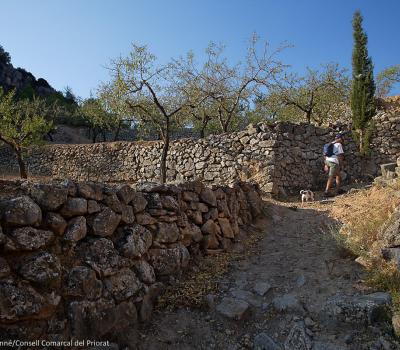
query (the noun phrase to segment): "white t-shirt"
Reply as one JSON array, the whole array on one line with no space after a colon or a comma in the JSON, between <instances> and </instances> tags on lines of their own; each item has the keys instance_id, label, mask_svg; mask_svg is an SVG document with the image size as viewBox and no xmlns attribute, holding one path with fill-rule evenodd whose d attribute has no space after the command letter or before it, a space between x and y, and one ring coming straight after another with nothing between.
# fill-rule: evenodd
<instances>
[{"instance_id":1,"label":"white t-shirt","mask_svg":"<svg viewBox=\"0 0 400 350\"><path fill-rule=\"evenodd\" d=\"M341 143L337 142L333 144L333 154L331 157L327 157L326 160L326 161L333 162L337 164L339 164L338 154L339 155L344 154L343 148Z\"/></svg>"}]
</instances>

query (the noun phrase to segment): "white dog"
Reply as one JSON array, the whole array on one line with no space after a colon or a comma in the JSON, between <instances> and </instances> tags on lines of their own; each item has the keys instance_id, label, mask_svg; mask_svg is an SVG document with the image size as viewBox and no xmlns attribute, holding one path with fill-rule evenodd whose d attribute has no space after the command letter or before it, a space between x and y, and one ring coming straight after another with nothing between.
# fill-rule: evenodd
<instances>
[{"instance_id":1,"label":"white dog","mask_svg":"<svg viewBox=\"0 0 400 350\"><path fill-rule=\"evenodd\" d=\"M304 203L304 202L313 201L314 201L314 193L310 190L301 190L300 192L302 204L303 207Z\"/></svg>"}]
</instances>

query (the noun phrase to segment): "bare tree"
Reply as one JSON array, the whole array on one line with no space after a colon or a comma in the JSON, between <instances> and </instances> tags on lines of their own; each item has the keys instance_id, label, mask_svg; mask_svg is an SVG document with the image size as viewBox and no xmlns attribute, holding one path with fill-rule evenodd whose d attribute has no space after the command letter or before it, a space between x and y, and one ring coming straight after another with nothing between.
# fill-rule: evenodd
<instances>
[{"instance_id":1,"label":"bare tree","mask_svg":"<svg viewBox=\"0 0 400 350\"><path fill-rule=\"evenodd\" d=\"M222 131L227 132L232 124L234 118L241 110L245 106L249 106L256 93L262 88L268 88L277 75L281 73L286 67L282 62L277 59L278 54L288 46L282 46L275 50L271 50L267 42L261 43L261 49L258 49L259 41L257 36L253 35L249 44L244 62L231 65L223 55L224 51L224 47L211 43L208 47L206 51L208 57L200 75L203 81L204 91L217 105L217 117Z\"/></svg>"},{"instance_id":2,"label":"bare tree","mask_svg":"<svg viewBox=\"0 0 400 350\"><path fill-rule=\"evenodd\" d=\"M264 98L259 101L271 115L278 119L296 121L304 120L308 123L314 122L319 125L331 119L340 118L340 114L344 113L343 108L338 108L338 106L343 106L348 104L349 93L350 89L350 82L345 70L339 68L338 64L328 64L323 66L322 71L314 70L308 68L306 76L299 76L295 74L285 74L269 86L270 91Z\"/></svg>"},{"instance_id":3,"label":"bare tree","mask_svg":"<svg viewBox=\"0 0 400 350\"><path fill-rule=\"evenodd\" d=\"M144 123L150 123L157 128L163 142L163 147L161 157L161 182L166 183L166 163L170 141L171 124L174 123L183 111L193 107L190 94L186 94L183 88L184 82L181 81L180 66L172 62L163 65L157 64L155 56L149 52L146 46L133 45L132 50L127 57L114 60L111 65L112 80L110 84L115 94L122 98L125 104L135 116L138 121Z\"/></svg>"}]
</instances>

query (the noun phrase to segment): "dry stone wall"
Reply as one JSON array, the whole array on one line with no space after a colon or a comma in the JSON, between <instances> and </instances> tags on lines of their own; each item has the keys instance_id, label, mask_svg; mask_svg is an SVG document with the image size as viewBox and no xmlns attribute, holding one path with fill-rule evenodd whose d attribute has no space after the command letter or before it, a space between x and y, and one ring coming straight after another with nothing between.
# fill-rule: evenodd
<instances>
[{"instance_id":1,"label":"dry stone wall","mask_svg":"<svg viewBox=\"0 0 400 350\"><path fill-rule=\"evenodd\" d=\"M350 129L345 125L340 125L330 128L324 128L306 124L279 123L271 124L259 123L239 132L212 136L200 140L190 139L181 139L172 142L168 159L167 181L174 182L201 180L208 184L230 184L238 180L251 181L258 183L263 191L276 194L291 190L310 188L320 188L322 182L327 177L323 172L322 148L324 144L332 140L336 132ZM49 145L31 150L27 158L29 172L34 175L83 180L114 182L128 181L134 183L142 181L158 181L160 171L159 163L162 145L159 141L124 142L71 145ZM374 177L380 173L380 164L395 161L400 154L400 115L382 114L375 118L375 128L371 140L371 156L360 158L350 132L345 141L346 171L349 180L366 176ZM4 173L17 173L17 163L9 150L2 148L0 152L0 170Z\"/></svg>"},{"instance_id":2,"label":"dry stone wall","mask_svg":"<svg viewBox=\"0 0 400 350\"><path fill-rule=\"evenodd\" d=\"M147 184L135 189L127 185L108 187L98 183L80 183L67 181L57 184L37 184L23 183L23 195L0 201L0 340L36 340L103 339L123 343L133 326L142 321L148 321L151 315L154 302L166 285L170 284L193 262L205 254L228 249L239 236L245 240L245 231L240 231L240 227L252 223L262 212L262 203L257 186L239 182L230 187L206 187L200 182L185 183L179 186Z\"/></svg>"}]
</instances>

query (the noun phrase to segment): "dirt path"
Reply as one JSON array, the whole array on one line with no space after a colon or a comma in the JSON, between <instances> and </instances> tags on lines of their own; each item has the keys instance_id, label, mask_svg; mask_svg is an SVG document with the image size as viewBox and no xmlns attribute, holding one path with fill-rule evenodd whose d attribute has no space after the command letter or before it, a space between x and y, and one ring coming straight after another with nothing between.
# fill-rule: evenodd
<instances>
[{"instance_id":1,"label":"dirt path","mask_svg":"<svg viewBox=\"0 0 400 350\"><path fill-rule=\"evenodd\" d=\"M196 309L179 309L171 312L163 311L155 314L150 324L140 331L139 341L134 348L146 350L155 349L283 349L287 350L306 349L326 350L341 349L399 349L389 335L384 323L376 323L366 326L359 322L338 322L327 317L326 305L328 300L336 295L346 295L355 296L373 292L364 290L360 281L363 277L363 270L351 258L343 255L331 237L324 232L334 223L325 212L309 208L296 210L270 203L267 209L269 216L263 224L263 237L256 246L256 253L245 259L234 263L227 274L219 280L219 291L217 295L209 295L207 299L209 307L202 310Z\"/></svg>"}]
</instances>

